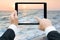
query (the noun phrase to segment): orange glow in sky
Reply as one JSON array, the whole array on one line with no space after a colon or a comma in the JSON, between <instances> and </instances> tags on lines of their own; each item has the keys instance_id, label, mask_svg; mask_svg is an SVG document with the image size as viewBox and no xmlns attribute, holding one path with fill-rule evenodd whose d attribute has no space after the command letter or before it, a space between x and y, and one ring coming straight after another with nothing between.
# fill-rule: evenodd
<instances>
[{"instance_id":1,"label":"orange glow in sky","mask_svg":"<svg viewBox=\"0 0 60 40\"><path fill-rule=\"evenodd\" d=\"M50 10L60 10L60 3L59 5L60 1L60 0L0 0L0 12L1 10L4 11L10 11L14 10L15 2L24 2L22 1L27 2L47 2L48 6L47 5L49 11Z\"/></svg>"}]
</instances>

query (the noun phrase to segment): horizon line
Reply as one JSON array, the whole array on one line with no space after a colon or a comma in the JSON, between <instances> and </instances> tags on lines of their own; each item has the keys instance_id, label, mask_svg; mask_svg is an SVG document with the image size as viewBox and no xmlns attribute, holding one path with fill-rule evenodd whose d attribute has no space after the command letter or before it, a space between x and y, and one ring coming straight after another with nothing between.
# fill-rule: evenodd
<instances>
[{"instance_id":1,"label":"horizon line","mask_svg":"<svg viewBox=\"0 0 60 40\"><path fill-rule=\"evenodd\" d=\"M1 11L7 12L11 12L15 10L0 10ZM46 10L49 11L60 11L60 10Z\"/></svg>"}]
</instances>

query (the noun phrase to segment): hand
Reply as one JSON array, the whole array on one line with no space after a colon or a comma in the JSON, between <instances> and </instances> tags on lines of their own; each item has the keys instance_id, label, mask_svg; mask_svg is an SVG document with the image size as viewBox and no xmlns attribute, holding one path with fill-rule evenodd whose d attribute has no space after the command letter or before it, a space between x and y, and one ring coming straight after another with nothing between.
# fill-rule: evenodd
<instances>
[{"instance_id":1,"label":"hand","mask_svg":"<svg viewBox=\"0 0 60 40\"><path fill-rule=\"evenodd\" d=\"M16 25L17 26L18 25L18 21L17 12L15 10L10 16L10 23Z\"/></svg>"},{"instance_id":2,"label":"hand","mask_svg":"<svg viewBox=\"0 0 60 40\"><path fill-rule=\"evenodd\" d=\"M40 30L45 31L46 28L50 26L52 26L52 24L50 20L48 19L41 19L37 17L35 17L39 23L39 28Z\"/></svg>"}]
</instances>

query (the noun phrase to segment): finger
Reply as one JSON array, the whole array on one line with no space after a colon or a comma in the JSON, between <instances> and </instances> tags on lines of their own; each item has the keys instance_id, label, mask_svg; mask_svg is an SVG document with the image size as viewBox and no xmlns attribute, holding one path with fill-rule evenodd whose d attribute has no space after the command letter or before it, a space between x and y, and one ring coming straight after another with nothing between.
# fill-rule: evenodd
<instances>
[{"instance_id":1,"label":"finger","mask_svg":"<svg viewBox=\"0 0 60 40\"><path fill-rule=\"evenodd\" d=\"M17 13L15 9L12 13L12 17L15 18L17 18Z\"/></svg>"},{"instance_id":2,"label":"finger","mask_svg":"<svg viewBox=\"0 0 60 40\"><path fill-rule=\"evenodd\" d=\"M16 14L12 13L11 18L14 19L15 18L14 15Z\"/></svg>"},{"instance_id":3,"label":"finger","mask_svg":"<svg viewBox=\"0 0 60 40\"><path fill-rule=\"evenodd\" d=\"M12 13L10 16L10 19L14 19L14 15L16 14Z\"/></svg>"},{"instance_id":4,"label":"finger","mask_svg":"<svg viewBox=\"0 0 60 40\"><path fill-rule=\"evenodd\" d=\"M15 19L16 18L18 18L16 9L14 12Z\"/></svg>"},{"instance_id":5,"label":"finger","mask_svg":"<svg viewBox=\"0 0 60 40\"><path fill-rule=\"evenodd\" d=\"M39 23L41 20L39 17L35 16L35 18Z\"/></svg>"}]
</instances>

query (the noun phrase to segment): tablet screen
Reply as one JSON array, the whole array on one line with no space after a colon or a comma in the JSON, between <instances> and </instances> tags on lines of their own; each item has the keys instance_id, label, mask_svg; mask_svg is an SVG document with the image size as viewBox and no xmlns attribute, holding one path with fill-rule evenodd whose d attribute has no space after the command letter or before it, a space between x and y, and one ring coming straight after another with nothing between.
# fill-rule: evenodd
<instances>
[{"instance_id":1,"label":"tablet screen","mask_svg":"<svg viewBox=\"0 0 60 40\"><path fill-rule=\"evenodd\" d=\"M19 4L18 5L18 10L17 8L18 12L18 17L19 23L33 23L31 24L35 23L39 23L38 22L35 18L35 16L39 17L40 18L44 18L44 12L45 14L44 7L45 9L44 4L39 4L33 3L35 4L29 3L25 4L24 2L23 4L21 3Z\"/></svg>"}]
</instances>

